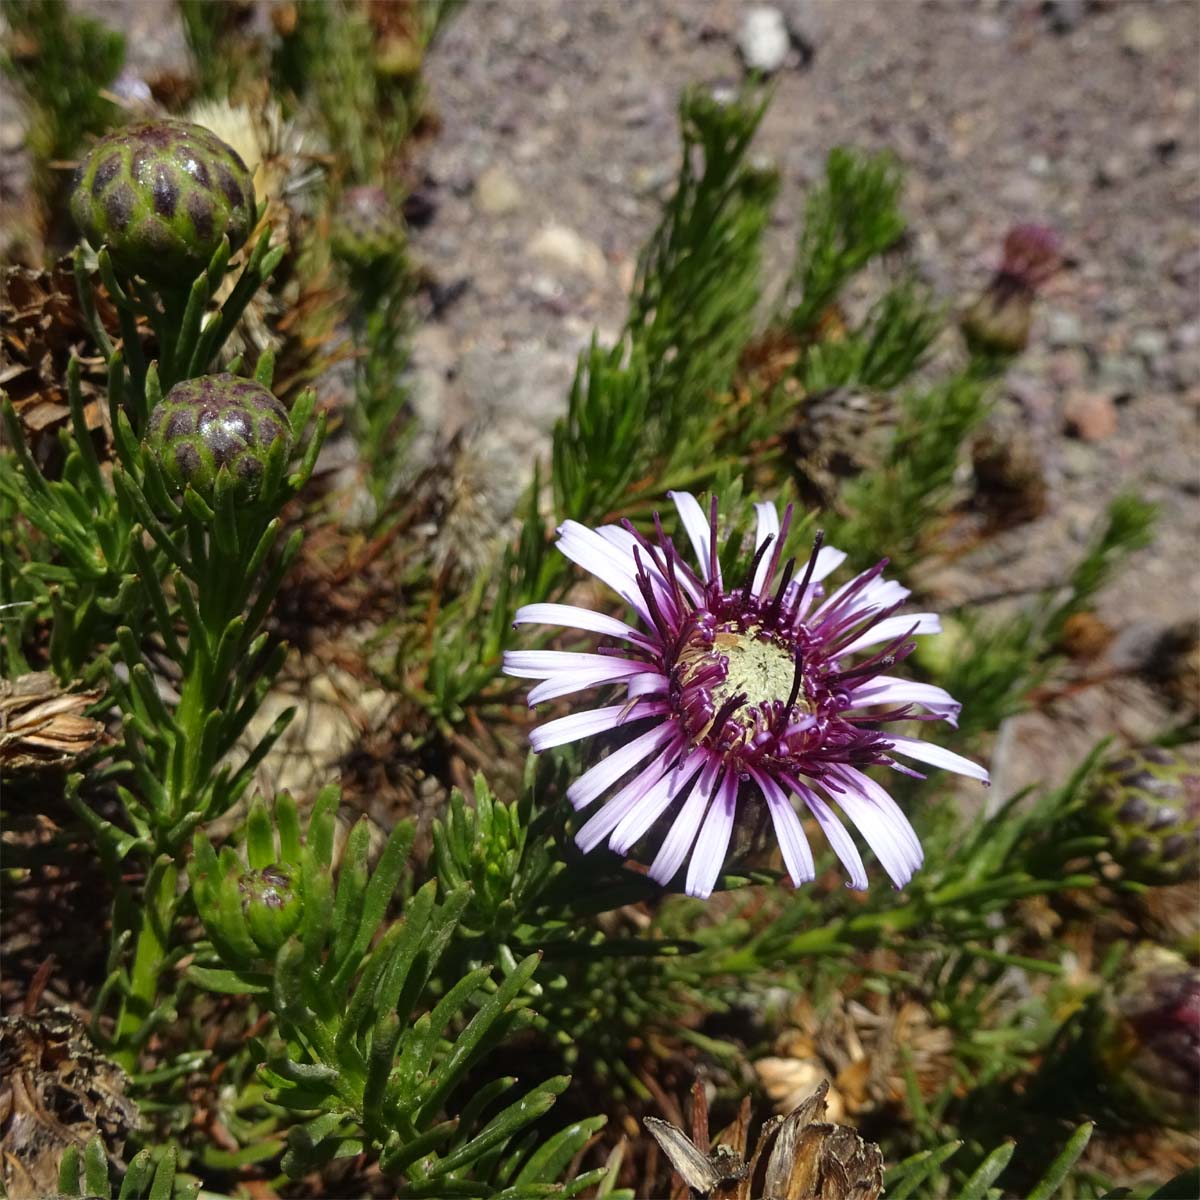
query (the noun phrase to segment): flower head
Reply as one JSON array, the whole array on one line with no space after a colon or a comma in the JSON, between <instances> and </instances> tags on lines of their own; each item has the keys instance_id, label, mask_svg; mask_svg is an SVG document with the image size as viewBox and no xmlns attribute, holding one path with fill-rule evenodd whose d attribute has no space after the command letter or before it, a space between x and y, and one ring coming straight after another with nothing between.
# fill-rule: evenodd
<instances>
[{"instance_id":1,"label":"flower head","mask_svg":"<svg viewBox=\"0 0 1200 1200\"><path fill-rule=\"evenodd\" d=\"M860 854L834 808L857 828L898 888L909 880L924 858L915 832L888 792L863 770L877 764L916 775L895 756L939 766L987 782L987 771L940 746L875 728L898 719L955 719L960 707L943 689L885 673L914 648L913 637L940 631L935 613L899 614L908 590L883 578L883 562L830 592L823 583L847 555L817 542L806 562L781 561L792 509L781 520L773 503L758 503L755 551L744 578L726 581L718 559L716 499L706 516L692 494L671 492L699 566L689 567L657 520L654 539L640 534L629 524L591 529L569 520L559 528L558 549L616 591L638 617L640 628L584 608L559 604L529 604L516 613L516 624L533 622L591 631L612 642L593 654L535 650L507 652L503 669L510 675L543 680L528 693L531 705L604 684L618 684L627 694L618 703L548 721L530 734L535 751L618 730L629 730L630 739L572 783L567 796L578 810L609 797L576 835L585 852L604 842L626 854L669 809L675 814L648 874L666 885L690 856L685 891L701 898L711 894L724 861L739 808L761 798L770 814L789 875L797 885L815 878L813 858L794 801L814 817L858 889L868 882Z\"/></svg>"}]
</instances>

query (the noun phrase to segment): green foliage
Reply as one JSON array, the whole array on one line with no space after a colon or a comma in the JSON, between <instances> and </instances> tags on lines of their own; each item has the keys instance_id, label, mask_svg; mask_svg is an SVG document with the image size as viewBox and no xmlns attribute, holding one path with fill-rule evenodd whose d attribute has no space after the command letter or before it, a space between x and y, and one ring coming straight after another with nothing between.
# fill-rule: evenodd
<instances>
[{"instance_id":1,"label":"green foliage","mask_svg":"<svg viewBox=\"0 0 1200 1200\"><path fill-rule=\"evenodd\" d=\"M767 105L749 93L725 104L699 89L686 92L680 104L683 151L678 183L661 222L640 258L626 329L633 348L642 354L648 379L647 417L662 424L655 449L675 450L674 438L707 422L706 404L729 386L739 356L752 331L758 297L762 239L779 184L775 172L746 162L749 146ZM692 448L692 461L702 457Z\"/></svg>"},{"instance_id":2,"label":"green foliage","mask_svg":"<svg viewBox=\"0 0 1200 1200\"><path fill-rule=\"evenodd\" d=\"M567 414L556 423L552 445L551 478L554 495L554 512L564 518L599 519L612 511L637 477L649 467L648 454L655 446L646 438L650 407L650 382L644 352L636 347L626 354L621 346L605 352L595 342L581 359L569 394Z\"/></svg>"},{"instance_id":3,"label":"green foliage","mask_svg":"<svg viewBox=\"0 0 1200 1200\"><path fill-rule=\"evenodd\" d=\"M848 549L853 563L862 568L887 555L897 573L904 574L920 556L948 496L965 441L985 417L989 404L982 381L968 372L923 390L904 396L894 438L883 464L846 484L840 505L847 515L827 524L831 543Z\"/></svg>"},{"instance_id":4,"label":"green foliage","mask_svg":"<svg viewBox=\"0 0 1200 1200\"><path fill-rule=\"evenodd\" d=\"M555 1077L500 1105L516 1081L503 1077L468 1095L461 1088L494 1047L529 1023L524 995L540 956L504 963L500 979L485 964L450 982L435 974L473 898L470 884L451 886L430 882L410 897L399 921L383 924L412 846L413 827L405 823L394 829L373 871L368 868L369 828L364 819L351 831L334 884L333 843L337 791L327 788L317 800L303 837L294 803L286 794L276 798L273 821L258 800L245 823L245 859L227 847L218 855L204 835L197 834L190 871L198 914L211 941L212 954L201 953L188 974L194 983L220 992L256 995L276 1020L276 1036L264 1046L260 1074L271 1089L271 1101L296 1114L282 1166L295 1177L337 1157L372 1151L386 1175L406 1177L405 1196L576 1194L597 1182L602 1171L553 1187L602 1118L571 1125L536 1148L524 1131L550 1108L568 1080ZM274 953L249 919L240 882L247 870L274 866L291 879L301 911L298 930ZM447 1116L447 1105L457 1096L456 1116Z\"/></svg>"},{"instance_id":5,"label":"green foliage","mask_svg":"<svg viewBox=\"0 0 1200 1200\"><path fill-rule=\"evenodd\" d=\"M864 266L899 240L907 226L898 206L902 182L898 166L888 154L862 155L838 146L828 156L824 183L813 191L806 202L805 219L792 276L793 286L800 290L800 299L787 318L788 326L799 335L810 331L848 280Z\"/></svg>"},{"instance_id":6,"label":"green foliage","mask_svg":"<svg viewBox=\"0 0 1200 1200\"><path fill-rule=\"evenodd\" d=\"M454 0L418 0L413 4L387 6L392 11L378 13L391 28L389 41L381 42L372 27L368 5L351 0L332 0L328 3L297 5L295 27L283 37L274 64L276 83L314 111L339 162L338 174L351 182L374 183L392 177L404 142L410 135L423 109L423 88L419 74L425 50L455 10Z\"/></svg>"},{"instance_id":7,"label":"green foliage","mask_svg":"<svg viewBox=\"0 0 1200 1200\"><path fill-rule=\"evenodd\" d=\"M247 14L243 6L235 4L213 3L209 0L175 0L196 76L199 96L206 98L224 98L236 95L242 82L253 77L256 67L260 73L265 66L260 48L241 35L243 26L247 23Z\"/></svg>"},{"instance_id":8,"label":"green foliage","mask_svg":"<svg viewBox=\"0 0 1200 1200\"><path fill-rule=\"evenodd\" d=\"M351 325L360 354L356 363L356 401L351 417L377 519L383 513L388 499L394 494L416 426L411 421L411 398L403 377L411 356L411 304L415 275L405 253L403 223L397 211L398 244L370 263L358 265L347 271L352 299Z\"/></svg>"},{"instance_id":9,"label":"green foliage","mask_svg":"<svg viewBox=\"0 0 1200 1200\"><path fill-rule=\"evenodd\" d=\"M811 393L852 384L885 390L900 386L920 367L941 327L941 315L926 292L912 281L906 280L889 289L871 311L863 326L844 339L815 343L803 359L803 376L806 390Z\"/></svg>"},{"instance_id":10,"label":"green foliage","mask_svg":"<svg viewBox=\"0 0 1200 1200\"><path fill-rule=\"evenodd\" d=\"M26 139L33 162L36 189L45 207L52 208L69 182L69 173L58 173L50 164L71 159L82 149L85 138L108 128L121 114L117 106L100 94L119 74L125 58L124 38L100 21L59 0L12 0L4 7L8 33L0 67L14 83L25 101L28 125Z\"/></svg>"},{"instance_id":11,"label":"green foliage","mask_svg":"<svg viewBox=\"0 0 1200 1200\"><path fill-rule=\"evenodd\" d=\"M164 294L156 299L133 280L118 281L105 251L99 254L100 276L118 308L124 337L123 349L115 350L96 317L92 280L85 269L82 250L76 253L76 276L82 308L97 345L109 360L108 410L119 464L110 483L101 469L84 417L78 363L72 361L67 380L72 426L66 442L67 456L60 480L45 480L26 448L24 435L6 398L2 401L6 433L14 453L0 457L0 494L42 534L53 553L28 560L17 569L53 606L55 623L50 652L54 668L65 680L93 668L95 650L114 641L119 623L136 628L143 612L138 604L158 604L158 592L150 584L182 561L159 515L165 511L179 518L182 511L167 498L161 480L152 470L147 478L146 461L139 445L153 402L176 381L203 374L226 340L254 292L275 268L282 250L272 251L264 234L220 311L202 326L205 307L223 279L229 259L228 241L218 250L207 270L179 295ZM148 315L159 331L159 360L148 369L135 323L140 312ZM264 374L269 378L271 363L262 363ZM143 533L151 534L152 544L143 544Z\"/></svg>"},{"instance_id":12,"label":"green foliage","mask_svg":"<svg viewBox=\"0 0 1200 1200\"><path fill-rule=\"evenodd\" d=\"M531 841L532 788L524 788L519 803L505 804L496 800L483 777L476 776L473 803L469 808L460 790L453 789L444 820L434 821L433 833L435 874L444 893L467 886L470 898L460 926L503 942L516 933L519 918L527 918L542 890L563 868L562 862L553 857L544 821Z\"/></svg>"},{"instance_id":13,"label":"green foliage","mask_svg":"<svg viewBox=\"0 0 1200 1200\"><path fill-rule=\"evenodd\" d=\"M155 1156L150 1149L143 1149L130 1161L115 1200L196 1200L201 1184L185 1182L176 1178L177 1154L171 1147ZM58 1187L62 1197L113 1200L114 1195L109 1176L109 1162L100 1138L94 1136L86 1145L81 1161L79 1151L73 1145L67 1148L60 1162Z\"/></svg>"},{"instance_id":14,"label":"green foliage","mask_svg":"<svg viewBox=\"0 0 1200 1200\"><path fill-rule=\"evenodd\" d=\"M1024 706L1031 690L1046 680L1061 657L1060 640L1068 618L1085 610L1130 555L1148 545L1157 509L1132 495L1118 495L1111 503L1091 545L1067 577L1063 586L1049 589L1033 603L1003 620L990 620L966 609L955 616L940 641L918 651L917 658L951 694L970 698L962 714L961 733L967 735L995 727Z\"/></svg>"},{"instance_id":15,"label":"green foliage","mask_svg":"<svg viewBox=\"0 0 1200 1200\"><path fill-rule=\"evenodd\" d=\"M903 1161L887 1172L885 1179L886 1192L890 1200L914 1200L919 1197L941 1200L952 1195L958 1200L989 1200L1004 1193L990 1187L1004 1172L1015 1152L1015 1144L1008 1142L988 1154L959 1190L950 1191L949 1172L942 1170L942 1165L955 1156L961 1147L961 1143L950 1143L935 1150L922 1151ZM1027 1200L1050 1200L1057 1195L1070 1170L1086 1149L1094 1130L1090 1123L1078 1127L1036 1185L1027 1195Z\"/></svg>"}]
</instances>

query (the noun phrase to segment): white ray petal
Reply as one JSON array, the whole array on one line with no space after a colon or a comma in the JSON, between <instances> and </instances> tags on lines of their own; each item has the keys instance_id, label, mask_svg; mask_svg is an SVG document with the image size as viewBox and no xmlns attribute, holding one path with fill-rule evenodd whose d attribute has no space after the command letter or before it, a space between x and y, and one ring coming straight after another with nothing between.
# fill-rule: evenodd
<instances>
[{"instance_id":1,"label":"white ray petal","mask_svg":"<svg viewBox=\"0 0 1200 1200\"><path fill-rule=\"evenodd\" d=\"M706 582L711 582L709 575L711 548L711 529L708 516L704 513L695 497L691 493L680 491L670 491L666 493L676 506L681 522L691 542L697 561L701 578ZM718 576L717 583L720 584L720 568L718 563L717 572Z\"/></svg>"},{"instance_id":2,"label":"white ray petal","mask_svg":"<svg viewBox=\"0 0 1200 1200\"><path fill-rule=\"evenodd\" d=\"M775 505L769 501L754 504L757 516L755 548L756 553L770 537L777 544L780 531L780 519ZM752 592L758 596L767 580L768 569L777 547L773 544L770 550L764 552L756 568L752 584Z\"/></svg>"},{"instance_id":3,"label":"white ray petal","mask_svg":"<svg viewBox=\"0 0 1200 1200\"><path fill-rule=\"evenodd\" d=\"M647 665L639 660L624 659L614 655L546 650L512 650L504 652L503 667L505 673L513 677L543 679L578 670L590 670L620 664L646 669Z\"/></svg>"},{"instance_id":4,"label":"white ray petal","mask_svg":"<svg viewBox=\"0 0 1200 1200\"><path fill-rule=\"evenodd\" d=\"M513 626L531 623L551 625L591 632L624 640L645 641L645 637L631 626L613 617L578 606L553 603L536 603L520 607L514 617Z\"/></svg>"},{"instance_id":5,"label":"white ray petal","mask_svg":"<svg viewBox=\"0 0 1200 1200\"><path fill-rule=\"evenodd\" d=\"M673 879L692 847L709 802L720 763L719 757L710 755L705 768L674 821L648 872L650 877L665 887Z\"/></svg>"},{"instance_id":6,"label":"white ray petal","mask_svg":"<svg viewBox=\"0 0 1200 1200\"><path fill-rule=\"evenodd\" d=\"M608 666L562 673L548 678L530 690L526 701L530 707L593 687L611 683L647 672L646 665L613 660Z\"/></svg>"},{"instance_id":7,"label":"white ray petal","mask_svg":"<svg viewBox=\"0 0 1200 1200\"><path fill-rule=\"evenodd\" d=\"M597 577L625 600L646 623L652 625L649 610L636 582L636 564L594 530L568 519L559 528L559 537L556 544L561 553L570 560Z\"/></svg>"},{"instance_id":8,"label":"white ray petal","mask_svg":"<svg viewBox=\"0 0 1200 1200\"><path fill-rule=\"evenodd\" d=\"M914 860L910 844L910 836L916 837L906 819L901 813L899 821L891 810L884 810L860 791L852 778L844 780L845 790L829 794L861 834L897 888L903 887L911 878L920 863L919 859Z\"/></svg>"},{"instance_id":9,"label":"white ray petal","mask_svg":"<svg viewBox=\"0 0 1200 1200\"><path fill-rule=\"evenodd\" d=\"M646 717L664 714L669 710L665 702L637 701L632 703L617 704L572 714L552 720L532 730L529 735L532 748L539 753L547 749L569 743L620 727L626 723Z\"/></svg>"},{"instance_id":10,"label":"white ray petal","mask_svg":"<svg viewBox=\"0 0 1200 1200\"><path fill-rule=\"evenodd\" d=\"M819 824L827 840L849 875L849 887L864 891L868 886L867 873L857 846L832 809L813 789L804 785L798 780L791 780L790 783Z\"/></svg>"},{"instance_id":11,"label":"white ray petal","mask_svg":"<svg viewBox=\"0 0 1200 1200\"><path fill-rule=\"evenodd\" d=\"M810 581L816 583L822 581L839 567L847 559L847 553L830 546L824 546L818 553L816 562Z\"/></svg>"},{"instance_id":12,"label":"white ray petal","mask_svg":"<svg viewBox=\"0 0 1200 1200\"><path fill-rule=\"evenodd\" d=\"M905 634L916 636L941 633L941 627L938 615L934 613L917 613L915 614L898 614L884 619L868 629L838 653L842 655L856 653L871 646L891 642Z\"/></svg>"},{"instance_id":13,"label":"white ray petal","mask_svg":"<svg viewBox=\"0 0 1200 1200\"><path fill-rule=\"evenodd\" d=\"M707 759L707 753L693 750L691 754L676 765L641 803L626 814L614 831L610 840L610 847L617 853L626 854L648 830L679 793L693 777Z\"/></svg>"},{"instance_id":14,"label":"white ray petal","mask_svg":"<svg viewBox=\"0 0 1200 1200\"><path fill-rule=\"evenodd\" d=\"M776 781L767 774L753 770L749 772L764 794L787 870L794 884L798 886L815 878L815 868L812 853L798 816L789 798Z\"/></svg>"},{"instance_id":15,"label":"white ray petal","mask_svg":"<svg viewBox=\"0 0 1200 1200\"><path fill-rule=\"evenodd\" d=\"M980 781L986 784L990 782L988 771L983 767L964 757L935 744L911 738L894 736L889 733L886 737L896 752L924 763L951 771Z\"/></svg>"},{"instance_id":16,"label":"white ray petal","mask_svg":"<svg viewBox=\"0 0 1200 1200\"><path fill-rule=\"evenodd\" d=\"M884 705L891 706L916 704L949 723L955 726L961 706L948 692L938 686L895 677L877 676L852 691L851 700L854 708Z\"/></svg>"},{"instance_id":17,"label":"white ray petal","mask_svg":"<svg viewBox=\"0 0 1200 1200\"><path fill-rule=\"evenodd\" d=\"M712 801L693 850L685 883L686 894L702 899L710 896L724 863L733 826L737 799L738 781L734 772L726 772Z\"/></svg>"},{"instance_id":18,"label":"white ray petal","mask_svg":"<svg viewBox=\"0 0 1200 1200\"><path fill-rule=\"evenodd\" d=\"M652 753L662 748L676 733L668 723L653 727L610 754L572 782L567 791L567 798L577 810L586 807L606 791L631 769L642 762Z\"/></svg>"},{"instance_id":19,"label":"white ray petal","mask_svg":"<svg viewBox=\"0 0 1200 1200\"><path fill-rule=\"evenodd\" d=\"M671 769L670 753L662 753L657 756L637 775L599 809L578 831L575 838L577 844L586 854L601 843L623 819L627 813L647 799Z\"/></svg>"}]
</instances>

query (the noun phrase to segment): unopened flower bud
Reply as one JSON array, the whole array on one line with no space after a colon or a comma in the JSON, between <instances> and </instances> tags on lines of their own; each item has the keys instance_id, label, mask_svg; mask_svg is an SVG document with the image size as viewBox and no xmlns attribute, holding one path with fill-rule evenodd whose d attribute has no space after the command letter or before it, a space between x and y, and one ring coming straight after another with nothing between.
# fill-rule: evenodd
<instances>
[{"instance_id":1,"label":"unopened flower bud","mask_svg":"<svg viewBox=\"0 0 1200 1200\"><path fill-rule=\"evenodd\" d=\"M333 252L352 268L369 268L390 260L398 261L403 253L406 237L403 219L383 188L375 186L359 186L347 190L343 195L333 221L331 239Z\"/></svg>"},{"instance_id":2,"label":"unopened flower bud","mask_svg":"<svg viewBox=\"0 0 1200 1200\"><path fill-rule=\"evenodd\" d=\"M1093 1038L1093 1050L1110 1088L1127 1115L1186 1130L1194 1129L1200 1092L1200 974L1179 955L1149 943L1134 951L1132 969L1113 992L1102 998L1100 1017Z\"/></svg>"},{"instance_id":3,"label":"unopened flower bud","mask_svg":"<svg viewBox=\"0 0 1200 1200\"><path fill-rule=\"evenodd\" d=\"M154 407L148 426L147 441L168 480L180 491L189 484L203 495L211 495L219 469L226 467L236 482L239 495L249 500L257 497L268 455L276 443L283 442L285 455L290 452L291 438L288 414L281 402L267 389L254 381L223 373L181 381Z\"/></svg>"},{"instance_id":4,"label":"unopened flower bud","mask_svg":"<svg viewBox=\"0 0 1200 1200\"><path fill-rule=\"evenodd\" d=\"M276 864L257 870L247 870L237 881L242 900L242 910L252 939L265 956L273 956L297 929L302 913L302 900L295 890L291 870L284 866Z\"/></svg>"},{"instance_id":5,"label":"unopened flower bud","mask_svg":"<svg viewBox=\"0 0 1200 1200\"><path fill-rule=\"evenodd\" d=\"M70 204L73 217L83 234L96 250L106 246L118 271L138 274L153 283L187 286L207 265L226 235L234 251L246 242L256 223L256 204L252 176L237 153L207 129L188 122L164 119L127 126L97 141L77 170Z\"/></svg>"},{"instance_id":6,"label":"unopened flower bud","mask_svg":"<svg viewBox=\"0 0 1200 1200\"><path fill-rule=\"evenodd\" d=\"M1152 745L1122 753L1104 763L1096 775L1083 813L1092 829L1109 837L1108 850L1127 878L1144 884L1170 884L1200 878L1200 770L1176 753Z\"/></svg>"},{"instance_id":7,"label":"unopened flower bud","mask_svg":"<svg viewBox=\"0 0 1200 1200\"><path fill-rule=\"evenodd\" d=\"M1024 349L1028 342L1034 301L1039 289L1061 266L1061 243L1056 232L1045 226L1029 224L1014 226L1006 235L1001 264L985 292L966 309L961 318L961 327L971 349L988 353L1015 354Z\"/></svg>"}]
</instances>

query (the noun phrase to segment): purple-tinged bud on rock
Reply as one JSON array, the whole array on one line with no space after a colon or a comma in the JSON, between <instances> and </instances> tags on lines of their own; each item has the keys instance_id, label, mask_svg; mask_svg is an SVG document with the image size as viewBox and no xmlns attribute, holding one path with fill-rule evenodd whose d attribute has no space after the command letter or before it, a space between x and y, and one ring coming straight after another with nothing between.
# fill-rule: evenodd
<instances>
[{"instance_id":1,"label":"purple-tinged bud on rock","mask_svg":"<svg viewBox=\"0 0 1200 1200\"><path fill-rule=\"evenodd\" d=\"M272 957L296 930L302 916L302 900L296 890L291 869L277 863L258 870L248 870L238 878L238 889L241 896L242 910L251 938L266 957Z\"/></svg>"},{"instance_id":2,"label":"purple-tinged bud on rock","mask_svg":"<svg viewBox=\"0 0 1200 1200\"><path fill-rule=\"evenodd\" d=\"M185 287L203 271L226 235L234 251L247 241L256 224L256 203L252 175L236 152L204 127L171 118L129 125L97 141L78 168L70 201L71 213L87 241L98 250L106 246L118 271L140 275L152 283Z\"/></svg>"},{"instance_id":3,"label":"purple-tinged bud on rock","mask_svg":"<svg viewBox=\"0 0 1200 1200\"><path fill-rule=\"evenodd\" d=\"M1062 266L1061 240L1056 232L1048 227L1034 224L1013 226L1005 238L1001 263L985 292L966 309L961 318L961 327L969 346L976 352L1010 354L1020 353L1028 343L1034 301L1038 291Z\"/></svg>"},{"instance_id":4,"label":"purple-tinged bud on rock","mask_svg":"<svg viewBox=\"0 0 1200 1200\"><path fill-rule=\"evenodd\" d=\"M288 411L270 391L254 381L223 373L181 381L154 407L148 425L147 442L168 481L180 491L189 484L206 498L212 495L218 471L224 466L231 473L241 498L256 499L269 453L276 443L283 442L285 458L292 448Z\"/></svg>"},{"instance_id":5,"label":"purple-tinged bud on rock","mask_svg":"<svg viewBox=\"0 0 1200 1200\"><path fill-rule=\"evenodd\" d=\"M406 232L402 216L383 188L375 186L359 186L347 190L342 196L333 218L331 240L334 253L352 268L370 268L388 261L398 262L402 257L406 243Z\"/></svg>"},{"instance_id":6,"label":"purple-tinged bud on rock","mask_svg":"<svg viewBox=\"0 0 1200 1200\"><path fill-rule=\"evenodd\" d=\"M1103 764L1094 777L1082 815L1092 831L1109 838L1108 850L1128 880L1157 886L1200 879L1200 768L1173 751L1151 745L1116 754Z\"/></svg>"},{"instance_id":7,"label":"purple-tinged bud on rock","mask_svg":"<svg viewBox=\"0 0 1200 1200\"><path fill-rule=\"evenodd\" d=\"M1113 991L1101 998L1100 1018L1093 1035L1093 1051L1110 1089L1128 1116L1186 1130L1195 1129L1200 1091L1200 973L1179 955L1152 944L1143 944L1133 953L1132 968Z\"/></svg>"}]
</instances>

